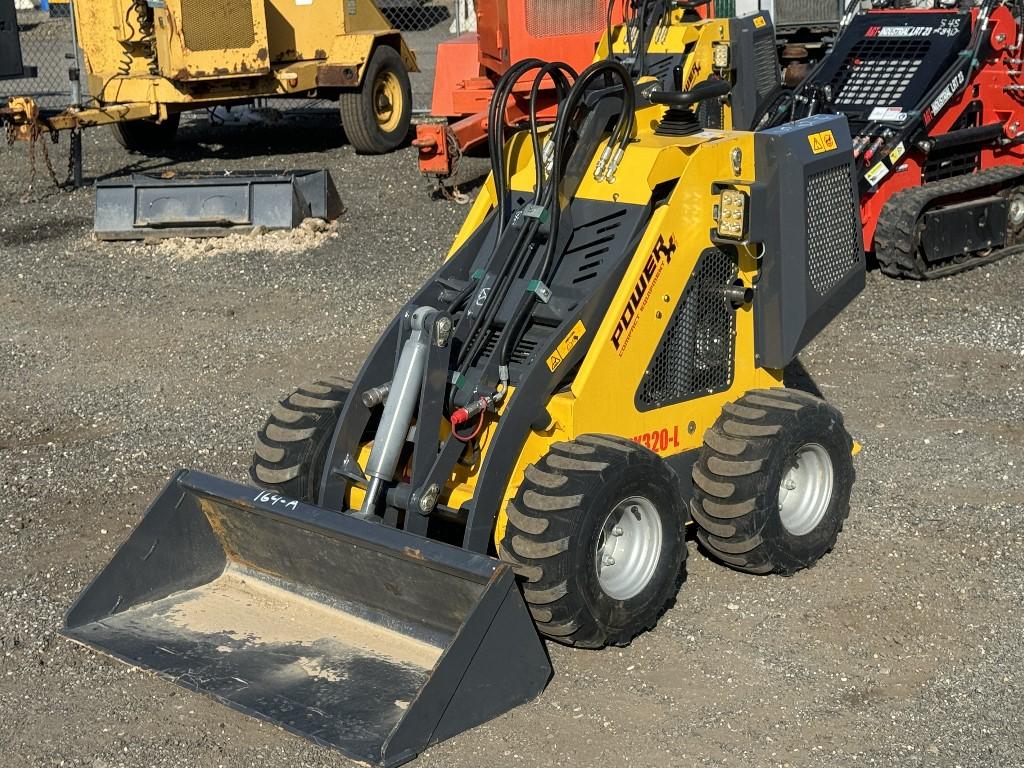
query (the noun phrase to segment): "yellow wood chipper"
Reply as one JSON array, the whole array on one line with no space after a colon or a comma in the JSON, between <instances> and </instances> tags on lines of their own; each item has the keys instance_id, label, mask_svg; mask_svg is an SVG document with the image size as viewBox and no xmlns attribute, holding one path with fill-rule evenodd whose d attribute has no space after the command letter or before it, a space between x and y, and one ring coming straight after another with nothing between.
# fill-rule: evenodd
<instances>
[{"instance_id":1,"label":"yellow wood chipper","mask_svg":"<svg viewBox=\"0 0 1024 768\"><path fill-rule=\"evenodd\" d=\"M418 71L415 54L370 0L110 0L78 0L74 4L74 27L83 58L83 74L90 96L80 104L53 114L40 109L31 97L12 97L0 113L12 139L34 140L44 133L108 124L125 149L142 152L162 151L174 139L182 112L273 97L313 97L337 100L346 135L358 152L383 153L395 149L408 134L412 106L408 72Z\"/></svg>"}]
</instances>

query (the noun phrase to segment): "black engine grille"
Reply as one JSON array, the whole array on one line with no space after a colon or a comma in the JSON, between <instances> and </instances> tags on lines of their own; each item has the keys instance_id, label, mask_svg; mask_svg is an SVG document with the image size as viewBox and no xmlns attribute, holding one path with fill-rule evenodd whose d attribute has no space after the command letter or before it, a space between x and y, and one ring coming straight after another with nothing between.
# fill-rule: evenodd
<instances>
[{"instance_id":1,"label":"black engine grille","mask_svg":"<svg viewBox=\"0 0 1024 768\"><path fill-rule=\"evenodd\" d=\"M780 79L780 68L774 35L765 34L754 40L755 85L759 99L764 99L776 88Z\"/></svg>"},{"instance_id":2,"label":"black engine grille","mask_svg":"<svg viewBox=\"0 0 1024 768\"><path fill-rule=\"evenodd\" d=\"M690 398L728 389L733 377L735 326L735 311L721 289L733 283L738 273L734 257L722 250L711 248L703 253L642 380L637 396L637 408L645 410L684 401Z\"/></svg>"},{"instance_id":3,"label":"black engine grille","mask_svg":"<svg viewBox=\"0 0 1024 768\"><path fill-rule=\"evenodd\" d=\"M813 174L808 179L806 224L808 236L808 264L810 283L820 296L824 296L842 281L843 277L859 264L860 252L858 221L850 168L846 165L840 165L830 169Z\"/></svg>"}]
</instances>

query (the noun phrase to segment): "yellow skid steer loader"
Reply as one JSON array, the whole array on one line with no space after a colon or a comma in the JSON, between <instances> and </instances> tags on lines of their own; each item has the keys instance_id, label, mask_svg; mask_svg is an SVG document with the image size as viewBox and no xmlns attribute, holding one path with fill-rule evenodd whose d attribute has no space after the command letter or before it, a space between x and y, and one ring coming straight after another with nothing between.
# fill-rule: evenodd
<instances>
[{"instance_id":1,"label":"yellow skid steer loader","mask_svg":"<svg viewBox=\"0 0 1024 768\"><path fill-rule=\"evenodd\" d=\"M739 571L791 574L831 550L849 512L853 445L838 410L815 396L783 387L782 369L864 286L864 263L849 134L843 117L817 116L760 133L702 130L694 106L726 95L730 83L710 80L685 91L664 91L649 77L635 82L621 62L599 61L578 75L564 65L528 60L510 69L505 86L524 77L553 78L562 96L555 125L506 134L501 119L491 120L492 172L445 261L388 325L351 386L332 378L298 388L274 406L256 441L252 488L189 470L175 475L113 559L70 610L65 635L370 763L390 766L539 694L551 673L540 636L580 647L623 645L656 623L679 589L686 553L684 530L691 520L708 554Z\"/></svg>"}]
</instances>

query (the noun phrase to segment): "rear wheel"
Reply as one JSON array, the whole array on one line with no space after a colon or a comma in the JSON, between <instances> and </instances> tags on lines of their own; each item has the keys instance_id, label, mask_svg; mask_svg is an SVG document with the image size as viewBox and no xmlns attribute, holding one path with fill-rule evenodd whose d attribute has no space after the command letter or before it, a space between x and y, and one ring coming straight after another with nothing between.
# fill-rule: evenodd
<instances>
[{"instance_id":1,"label":"rear wheel","mask_svg":"<svg viewBox=\"0 0 1024 768\"><path fill-rule=\"evenodd\" d=\"M159 122L148 120L139 120L111 123L111 129L115 139L121 146L130 152L145 154L155 154L164 151L173 144L177 133L180 121L180 114L176 113L168 116L166 120Z\"/></svg>"},{"instance_id":2,"label":"rear wheel","mask_svg":"<svg viewBox=\"0 0 1024 768\"><path fill-rule=\"evenodd\" d=\"M373 53L366 70L360 90L342 92L338 99L343 126L350 142L360 154L383 154L398 148L407 137L410 128L412 96L408 73L399 53L391 46L381 45Z\"/></svg>"},{"instance_id":3,"label":"rear wheel","mask_svg":"<svg viewBox=\"0 0 1024 768\"><path fill-rule=\"evenodd\" d=\"M678 478L659 456L631 441L612 436L584 435L571 442L555 443L543 460L529 467L516 496L507 509L508 524L498 553L523 580L523 595L541 633L561 643L590 648L624 644L653 625L678 592L686 550L684 541L685 505L681 499Z\"/></svg>"},{"instance_id":4,"label":"rear wheel","mask_svg":"<svg viewBox=\"0 0 1024 768\"><path fill-rule=\"evenodd\" d=\"M314 383L300 386L275 404L262 428L258 431L250 472L251 478L260 486L289 497L312 503L316 501L328 448L342 408L349 394L348 384L338 379L328 378Z\"/></svg>"},{"instance_id":5,"label":"rear wheel","mask_svg":"<svg viewBox=\"0 0 1024 768\"><path fill-rule=\"evenodd\" d=\"M838 412L822 400L801 391L777 388L750 391L734 403L724 406L722 414L705 436L705 444L693 469L694 494L690 510L701 542L713 556L736 569L754 573L779 573L787 575L810 566L832 549L848 515L854 474L851 439Z\"/></svg>"}]
</instances>

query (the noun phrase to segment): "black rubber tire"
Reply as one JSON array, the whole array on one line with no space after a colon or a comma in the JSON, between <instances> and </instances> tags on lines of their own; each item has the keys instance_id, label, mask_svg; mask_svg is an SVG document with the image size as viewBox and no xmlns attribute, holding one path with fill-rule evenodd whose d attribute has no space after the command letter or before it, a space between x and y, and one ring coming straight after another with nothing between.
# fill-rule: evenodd
<instances>
[{"instance_id":1,"label":"black rubber tire","mask_svg":"<svg viewBox=\"0 0 1024 768\"><path fill-rule=\"evenodd\" d=\"M799 390L777 388L749 391L735 402L724 406L722 413L705 435L704 444L693 470L693 495L691 512L700 542L717 559L738 570L757 574L774 573L789 575L814 564L833 548L849 512L849 500L855 476L852 459L852 440L844 426L841 413L822 400ZM812 442L824 447L831 461L834 475L831 496L821 520L808 533L796 536L784 527L779 512L779 489L786 472L793 464L798 450Z\"/></svg>"},{"instance_id":2,"label":"black rubber tire","mask_svg":"<svg viewBox=\"0 0 1024 768\"><path fill-rule=\"evenodd\" d=\"M298 387L275 404L257 436L249 475L257 485L295 499L312 503L316 502L328 447L342 408L349 394L349 384L338 379L331 378Z\"/></svg>"},{"instance_id":3,"label":"black rubber tire","mask_svg":"<svg viewBox=\"0 0 1024 768\"><path fill-rule=\"evenodd\" d=\"M356 91L342 91L339 96L339 107L343 126L349 141L359 154L383 154L399 148L408 139L412 110L412 95L408 73L399 53L390 46L380 45L372 54L364 76L361 88ZM402 96L398 123L392 130L385 130L377 121L374 99L374 86L378 79L390 72L397 78Z\"/></svg>"},{"instance_id":4,"label":"black rubber tire","mask_svg":"<svg viewBox=\"0 0 1024 768\"><path fill-rule=\"evenodd\" d=\"M130 152L142 154L156 154L166 151L174 142L180 124L180 113L175 113L168 116L167 120L158 123L150 120L140 120L112 123L110 127L115 139L122 147Z\"/></svg>"},{"instance_id":5,"label":"black rubber tire","mask_svg":"<svg viewBox=\"0 0 1024 768\"><path fill-rule=\"evenodd\" d=\"M687 515L677 476L657 454L624 438L601 435L584 435L571 442L555 443L542 460L530 466L516 495L507 508L508 522L499 550L499 557L510 564L522 581L524 597L540 632L558 643L589 648L628 644L635 636L652 627L674 599L682 580L686 552L684 533ZM662 548L650 580L638 594L625 600L612 599L600 586L594 559L601 528L615 505L635 494L651 500L661 520Z\"/></svg>"}]
</instances>

